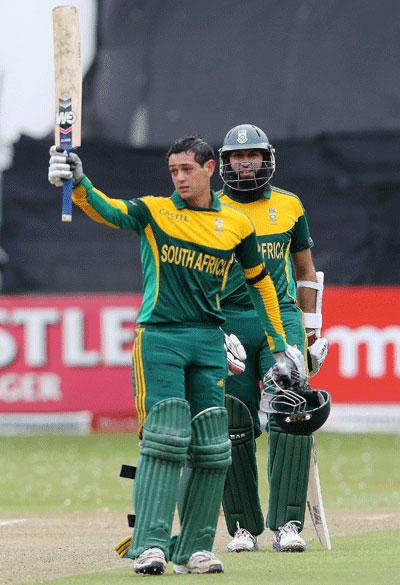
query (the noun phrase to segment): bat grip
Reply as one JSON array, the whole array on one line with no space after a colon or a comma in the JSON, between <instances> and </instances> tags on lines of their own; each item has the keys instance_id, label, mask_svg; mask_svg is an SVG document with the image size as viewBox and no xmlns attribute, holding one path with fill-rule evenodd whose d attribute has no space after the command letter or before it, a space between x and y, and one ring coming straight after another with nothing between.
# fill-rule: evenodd
<instances>
[{"instance_id":1,"label":"bat grip","mask_svg":"<svg viewBox=\"0 0 400 585\"><path fill-rule=\"evenodd\" d=\"M62 208L62 222L72 222L72 199L73 179L65 179L63 185ZM66 149L68 153L72 149Z\"/></svg>"}]
</instances>

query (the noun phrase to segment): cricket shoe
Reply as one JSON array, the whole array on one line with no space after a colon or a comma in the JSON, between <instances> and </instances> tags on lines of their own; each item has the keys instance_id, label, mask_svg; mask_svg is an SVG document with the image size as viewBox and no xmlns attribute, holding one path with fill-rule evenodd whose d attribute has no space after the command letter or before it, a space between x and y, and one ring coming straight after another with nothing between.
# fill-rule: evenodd
<instances>
[{"instance_id":1,"label":"cricket shoe","mask_svg":"<svg viewBox=\"0 0 400 585\"><path fill-rule=\"evenodd\" d=\"M186 564L181 565L177 564L173 564L173 572L176 574L185 574L192 573L196 574L211 573L221 573L225 571L222 563L212 552L206 551L199 551L192 554Z\"/></svg>"},{"instance_id":2,"label":"cricket shoe","mask_svg":"<svg viewBox=\"0 0 400 585\"><path fill-rule=\"evenodd\" d=\"M272 546L273 550L280 552L303 552L306 548L306 543L299 535L299 529L297 525L301 523L297 521L289 521L284 526L280 527L278 531L274 531L274 536Z\"/></svg>"},{"instance_id":3,"label":"cricket shoe","mask_svg":"<svg viewBox=\"0 0 400 585\"><path fill-rule=\"evenodd\" d=\"M140 554L134 561L133 566L133 571L137 573L153 575L160 575L164 573L167 565L167 562L163 551L159 548L154 548L147 549Z\"/></svg>"},{"instance_id":4,"label":"cricket shoe","mask_svg":"<svg viewBox=\"0 0 400 585\"><path fill-rule=\"evenodd\" d=\"M228 543L227 548L228 552L240 552L245 551L250 552L254 551L258 549L257 538L245 529L240 527L239 522L236 522L237 529L232 540Z\"/></svg>"}]
</instances>

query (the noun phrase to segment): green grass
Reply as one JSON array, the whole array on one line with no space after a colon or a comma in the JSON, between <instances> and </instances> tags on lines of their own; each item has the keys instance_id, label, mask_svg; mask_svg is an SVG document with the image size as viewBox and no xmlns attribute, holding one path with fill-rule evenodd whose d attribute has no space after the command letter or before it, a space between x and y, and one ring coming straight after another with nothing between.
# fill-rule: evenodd
<instances>
[{"instance_id":1,"label":"green grass","mask_svg":"<svg viewBox=\"0 0 400 585\"><path fill-rule=\"evenodd\" d=\"M128 480L122 481L119 477L121 463L133 463L137 460L137 437L127 434L112 435L102 434L93 434L88 436L62 436L2 438L2 446L0 458L0 512L28 512L77 510L88 511L107 508L113 510L125 510L131 484ZM342 508L360 510L398 507L400 500L400 480L399 473L400 435L343 435L319 433L317 437L318 457L326 507L331 509ZM266 471L266 439L264 435L257 443L260 474L261 499L265 502L267 497L265 477Z\"/></svg>"},{"instance_id":2,"label":"green grass","mask_svg":"<svg viewBox=\"0 0 400 585\"><path fill-rule=\"evenodd\" d=\"M245 555L223 553L218 556L225 564L225 573L220 575L173 575L170 565L161 580L173 585L180 585L217 582L221 585L343 585L376 585L380 583L387 585L396 585L400 584L398 548L397 544L398 532L360 534L350 537L335 537L333 551L321 552L318 546L312 547L304 554L277 554L269 550L265 550ZM122 569L46 581L46 585L130 585L136 579L144 579L149 584L159 582L160 577L143 576L133 576L130 563Z\"/></svg>"},{"instance_id":3,"label":"green grass","mask_svg":"<svg viewBox=\"0 0 400 585\"><path fill-rule=\"evenodd\" d=\"M88 436L67 436L53 435L37 437L19 437L2 439L3 446L0 458L0 512L11 512L34 513L43 511L52 512L69 510L90 511L103 509L126 510L127 495L131 489L131 483L127 480L123 481L118 477L122 463L134 463L137 457L138 445L137 437L127 434L114 435L100 434L93 434Z\"/></svg>"},{"instance_id":4,"label":"green grass","mask_svg":"<svg viewBox=\"0 0 400 585\"><path fill-rule=\"evenodd\" d=\"M327 499L327 505L331 508L341 508L359 510L384 507L398 508L400 501L400 476L398 463L400 452L400 435L327 435L320 433L317 438L319 464L323 483L324 495Z\"/></svg>"},{"instance_id":5,"label":"green grass","mask_svg":"<svg viewBox=\"0 0 400 585\"><path fill-rule=\"evenodd\" d=\"M2 438L0 456L0 513L9 515L80 511L108 510L126 512L126 505L131 493L131 481L119 478L120 463L134 463L137 457L137 437L127 434L117 435L93 434L85 437L54 436ZM226 573L218 576L174 576L170 568L162 578L171 584L201 583L218 581L221 585L362 585L399 585L399 533L386 531L363 533L333 537L333 551L323 552L315 540L311 541L309 549L304 555L275 554L267 547L250 555L238 555L223 553L219 555L225 563ZM342 435L318 433L317 446L325 506L329 516L337 510L347 510L356 512L398 510L400 506L400 484L399 469L400 435ZM121 561L121 569L47 581L47 585L127 585L137 578L131 574L131 562ZM266 440L263 436L258 442L258 456L260 472L260 489L264 509L267 499L266 474ZM151 583L159 577L145 577L146 583Z\"/></svg>"}]
</instances>

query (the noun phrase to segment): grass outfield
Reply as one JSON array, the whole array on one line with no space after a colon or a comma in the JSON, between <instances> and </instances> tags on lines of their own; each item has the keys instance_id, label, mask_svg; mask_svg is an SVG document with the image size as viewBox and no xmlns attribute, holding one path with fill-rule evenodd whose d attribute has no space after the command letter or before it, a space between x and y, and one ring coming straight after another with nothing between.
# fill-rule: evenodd
<instances>
[{"instance_id":1,"label":"grass outfield","mask_svg":"<svg viewBox=\"0 0 400 585\"><path fill-rule=\"evenodd\" d=\"M201 583L218 583L218 585L344 585L396 585L400 584L398 547L395 543L398 539L398 533L369 533L352 537L336 537L333 542L334 550L325 553L310 550L303 554L278 554L268 550L261 550L255 553L241 554L223 553L217 555L225 563L225 573L217 575L174 575L170 566L163 576L134 576L130 566L122 569L47 581L47 585L129 585L136 579L145 579L145 584L163 581L171 585Z\"/></svg>"},{"instance_id":2,"label":"grass outfield","mask_svg":"<svg viewBox=\"0 0 400 585\"><path fill-rule=\"evenodd\" d=\"M92 434L88 436L61 436L1 438L2 446L0 457L0 513L78 510L126 509L127 496L130 492L130 482L119 478L121 463L132 463L136 461L138 449L136 438L128 434L111 435L103 434ZM394 508L400 505L399 461L400 447L400 435L346 435L319 433L317 437L317 449L325 506L329 509L345 508L352 509ZM266 472L266 439L264 435L257 442L257 454L261 479ZM260 481L261 500L266 501L266 481Z\"/></svg>"},{"instance_id":3,"label":"grass outfield","mask_svg":"<svg viewBox=\"0 0 400 585\"><path fill-rule=\"evenodd\" d=\"M224 544L218 545L218 554L225 563L226 574L214 576L174 576L169 568L164 578L171 584L217 580L220 584L250 585L341 585L345 580L347 585L400 585L399 532L391 529L390 524L379 532L379 515L400 510L400 479L399 469L400 435L344 435L317 433L317 447L325 507L329 518L343 517L344 529L346 524L346 517L343 513L366 515L377 513L377 520L371 524L371 529L346 535L349 530L337 531L332 537L333 551L323 552L315 540L311 541L309 549L304 555L286 555L273 553L268 546L263 546L259 552L239 555L223 553ZM0 514L8 518L14 516L67 513L71 511L84 513L110 511L126 514L131 490L131 481L119 478L120 463L133 463L137 456L137 441L130 435L92 435L83 437L56 436L1 438L2 448L0 452ZM132 576L130 561L119 561L122 568L47 581L48 585L88 585L101 584L124 585L138 577ZM261 479L266 472L266 441L264 437L258 440L258 457ZM267 496L266 483L263 479L260 486L264 509ZM39 584L42 580L14 581ZM146 583L159 578L145 576ZM0 532L1 537L5 537L4 528Z\"/></svg>"}]
</instances>

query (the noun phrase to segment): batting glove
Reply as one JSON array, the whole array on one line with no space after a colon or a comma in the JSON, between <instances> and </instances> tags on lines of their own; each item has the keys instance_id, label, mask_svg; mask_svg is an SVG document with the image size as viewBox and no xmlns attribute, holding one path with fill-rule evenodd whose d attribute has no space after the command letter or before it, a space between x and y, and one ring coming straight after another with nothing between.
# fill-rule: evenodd
<instances>
[{"instance_id":1,"label":"batting glove","mask_svg":"<svg viewBox=\"0 0 400 585\"><path fill-rule=\"evenodd\" d=\"M307 353L309 374L312 376L316 375L319 371L327 355L328 351L328 339L324 337L319 337L313 344L308 347Z\"/></svg>"},{"instance_id":2,"label":"batting glove","mask_svg":"<svg viewBox=\"0 0 400 585\"><path fill-rule=\"evenodd\" d=\"M80 183L84 176L83 171L82 162L76 153L68 153L60 147L53 145L49 152L50 156L48 174L48 179L51 184L57 187L62 187L65 179L73 179L74 187Z\"/></svg>"},{"instance_id":3,"label":"batting glove","mask_svg":"<svg viewBox=\"0 0 400 585\"><path fill-rule=\"evenodd\" d=\"M224 344L227 355L228 367L228 376L242 374L245 370L245 361L247 356L244 348L239 339L233 334L228 335L224 333Z\"/></svg>"},{"instance_id":4,"label":"batting glove","mask_svg":"<svg viewBox=\"0 0 400 585\"><path fill-rule=\"evenodd\" d=\"M272 368L271 374L273 379L277 385L285 389L292 389L300 386L306 382L306 369L303 355L295 346L288 345L286 351L277 352L273 354L276 362Z\"/></svg>"}]
</instances>

